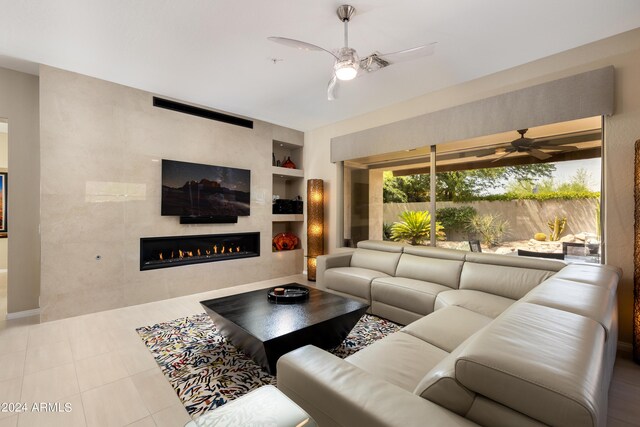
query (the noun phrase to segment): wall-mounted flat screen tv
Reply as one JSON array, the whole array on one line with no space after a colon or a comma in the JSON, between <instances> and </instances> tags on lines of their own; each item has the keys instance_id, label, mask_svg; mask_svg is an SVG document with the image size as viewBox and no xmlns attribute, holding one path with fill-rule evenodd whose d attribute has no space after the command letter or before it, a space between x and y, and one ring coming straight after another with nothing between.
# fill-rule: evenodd
<instances>
[{"instance_id":1,"label":"wall-mounted flat screen tv","mask_svg":"<svg viewBox=\"0 0 640 427\"><path fill-rule=\"evenodd\" d=\"M250 170L177 161L162 159L162 186L161 215L166 216L201 217L221 217L250 216Z\"/></svg>"}]
</instances>

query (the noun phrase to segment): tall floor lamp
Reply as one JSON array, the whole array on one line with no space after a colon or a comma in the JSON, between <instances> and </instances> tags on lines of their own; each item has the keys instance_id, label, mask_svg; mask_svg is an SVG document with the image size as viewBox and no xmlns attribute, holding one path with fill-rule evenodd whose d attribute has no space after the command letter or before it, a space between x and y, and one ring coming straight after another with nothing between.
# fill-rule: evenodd
<instances>
[{"instance_id":1,"label":"tall floor lamp","mask_svg":"<svg viewBox=\"0 0 640 427\"><path fill-rule=\"evenodd\" d=\"M634 241L634 291L633 295L634 299L633 320L633 358L636 363L640 363L640 140L635 142L634 194L635 206Z\"/></svg>"},{"instance_id":2,"label":"tall floor lamp","mask_svg":"<svg viewBox=\"0 0 640 427\"><path fill-rule=\"evenodd\" d=\"M316 257L324 253L324 199L323 180L319 179L309 179L307 182L307 277L311 281L316 281Z\"/></svg>"}]
</instances>

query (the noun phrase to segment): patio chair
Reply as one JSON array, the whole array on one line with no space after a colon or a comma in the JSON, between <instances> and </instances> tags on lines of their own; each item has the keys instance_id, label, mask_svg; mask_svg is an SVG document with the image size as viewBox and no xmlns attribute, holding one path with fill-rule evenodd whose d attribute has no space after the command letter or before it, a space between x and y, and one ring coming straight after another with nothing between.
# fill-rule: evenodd
<instances>
[{"instance_id":1,"label":"patio chair","mask_svg":"<svg viewBox=\"0 0 640 427\"><path fill-rule=\"evenodd\" d=\"M565 258L565 254L561 253L549 253L529 251L520 249L518 249L517 254L518 252L518 256L522 256L533 257L553 259L564 260Z\"/></svg>"}]
</instances>

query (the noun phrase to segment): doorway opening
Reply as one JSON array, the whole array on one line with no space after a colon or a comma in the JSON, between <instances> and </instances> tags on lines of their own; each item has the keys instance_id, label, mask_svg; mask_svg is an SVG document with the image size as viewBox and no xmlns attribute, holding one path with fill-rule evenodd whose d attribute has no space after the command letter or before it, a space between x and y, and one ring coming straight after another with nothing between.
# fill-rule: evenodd
<instances>
[{"instance_id":1,"label":"doorway opening","mask_svg":"<svg viewBox=\"0 0 640 427\"><path fill-rule=\"evenodd\" d=\"M602 146L602 117L595 117L482 137L348 161L344 167L345 245L349 246L365 239L384 239L463 250L475 250L515 256L527 252L542 257L559 257L597 263L602 262L601 180ZM431 222L431 215L435 215L435 228ZM407 225L415 226L407 231Z\"/></svg>"},{"instance_id":2,"label":"doorway opening","mask_svg":"<svg viewBox=\"0 0 640 427\"><path fill-rule=\"evenodd\" d=\"M8 162L8 123L6 119L0 118L0 319L6 318L7 312L7 292L8 244L7 221L7 200L6 196L7 192Z\"/></svg>"}]
</instances>

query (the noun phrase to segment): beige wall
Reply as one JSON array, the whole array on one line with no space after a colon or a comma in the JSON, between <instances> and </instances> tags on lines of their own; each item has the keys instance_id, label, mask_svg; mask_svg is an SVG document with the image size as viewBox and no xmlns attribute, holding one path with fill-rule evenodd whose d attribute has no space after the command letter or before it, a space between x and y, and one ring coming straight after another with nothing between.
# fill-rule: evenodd
<instances>
[{"instance_id":1,"label":"beige wall","mask_svg":"<svg viewBox=\"0 0 640 427\"><path fill-rule=\"evenodd\" d=\"M9 314L38 308L38 299L40 288L40 275L39 192L40 181L39 144L38 77L6 69L0 69L0 116L9 122L8 151L8 162L13 167L9 178L8 199L11 215L7 226L12 237L8 240L8 280L7 310Z\"/></svg>"},{"instance_id":2,"label":"beige wall","mask_svg":"<svg viewBox=\"0 0 640 427\"><path fill-rule=\"evenodd\" d=\"M453 87L390 106L364 115L310 131L305 133L305 171L310 176L325 179L328 189L335 188L336 166L330 163L329 150L331 138L454 106L613 64L616 70L616 103L615 114L605 119L605 221L606 255L608 263L621 267L625 271L619 289L620 327L620 341L631 342L633 283L633 142L640 138L640 29L627 33ZM335 250L338 240L335 234L337 217L335 191L328 191L328 237L327 251ZM391 145L388 151L395 151Z\"/></svg>"},{"instance_id":3,"label":"beige wall","mask_svg":"<svg viewBox=\"0 0 640 427\"><path fill-rule=\"evenodd\" d=\"M0 132L0 172L8 172L8 134L6 133ZM7 269L8 261L8 238L0 238L0 270Z\"/></svg>"},{"instance_id":4,"label":"beige wall","mask_svg":"<svg viewBox=\"0 0 640 427\"><path fill-rule=\"evenodd\" d=\"M272 140L304 139L302 133L255 121L252 130L153 107L150 93L42 65L40 72L41 130L41 161L42 281L41 304L43 321L188 294L295 273L302 272L302 254L271 253L271 201L272 183L271 162ZM161 158L251 169L251 216L238 218L238 224L180 225L178 217L161 217ZM141 237L240 232L259 231L261 235L261 257L144 271L139 270L139 241ZM106 197L96 192L96 188L118 190Z\"/></svg>"}]
</instances>

